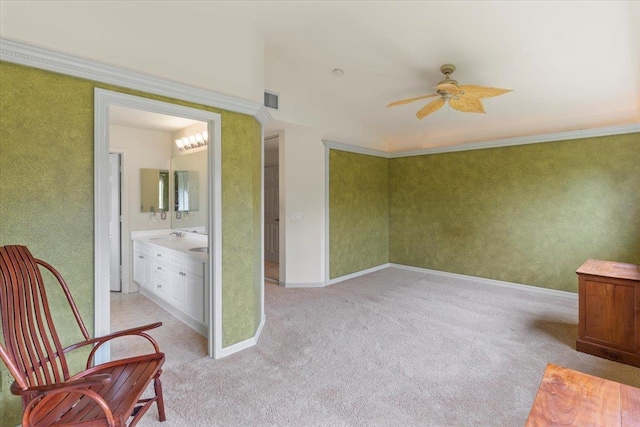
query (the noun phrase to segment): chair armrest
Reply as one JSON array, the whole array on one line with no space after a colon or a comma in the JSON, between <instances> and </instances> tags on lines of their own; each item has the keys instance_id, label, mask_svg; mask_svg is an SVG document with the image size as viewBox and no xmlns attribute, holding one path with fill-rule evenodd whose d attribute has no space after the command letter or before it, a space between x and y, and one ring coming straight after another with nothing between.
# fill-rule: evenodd
<instances>
[{"instance_id":1,"label":"chair armrest","mask_svg":"<svg viewBox=\"0 0 640 427\"><path fill-rule=\"evenodd\" d=\"M160 327L162 325L162 321L150 324L115 332L99 337L98 337L77 343L65 348L64 353L71 351L86 345L97 343L101 344L112 339L117 338L124 336L131 335L139 335L146 336L146 334L140 334L143 332Z\"/></svg>"},{"instance_id":2,"label":"chair armrest","mask_svg":"<svg viewBox=\"0 0 640 427\"><path fill-rule=\"evenodd\" d=\"M87 344L96 343L101 343L116 338L129 335L138 335L142 332L158 328L158 327L162 326L162 322L158 322L150 324L115 332L99 337L94 338L86 341Z\"/></svg>"},{"instance_id":3,"label":"chair armrest","mask_svg":"<svg viewBox=\"0 0 640 427\"><path fill-rule=\"evenodd\" d=\"M111 381L111 374L95 374L75 380L64 382L40 386L35 386L24 389L19 388L16 382L12 383L11 390L12 394L17 395L27 395L31 394L38 395L45 395L63 392L68 392L83 388L99 385L103 385Z\"/></svg>"},{"instance_id":4,"label":"chair armrest","mask_svg":"<svg viewBox=\"0 0 640 427\"><path fill-rule=\"evenodd\" d=\"M163 322L157 322L150 324L115 332L109 334L84 341L71 345L63 350L65 353L90 344L96 344L92 349L87 359L86 368L89 369L92 365L95 354L100 347L107 342L113 339L128 336L139 336L148 340L154 348L154 353L159 353L160 351L158 344L151 336L145 333L146 331L160 327Z\"/></svg>"}]
</instances>

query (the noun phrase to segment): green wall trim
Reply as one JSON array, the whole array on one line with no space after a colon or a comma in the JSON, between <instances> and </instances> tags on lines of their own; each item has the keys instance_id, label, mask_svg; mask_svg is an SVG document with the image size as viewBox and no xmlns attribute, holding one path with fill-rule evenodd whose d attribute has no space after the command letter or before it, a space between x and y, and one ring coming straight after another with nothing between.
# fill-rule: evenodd
<instances>
[{"instance_id":1,"label":"green wall trim","mask_svg":"<svg viewBox=\"0 0 640 427\"><path fill-rule=\"evenodd\" d=\"M253 169L260 163L261 128L253 116L232 112L24 66L0 61L0 245L21 244L28 246L34 255L54 265L66 279L88 328L93 331L94 291L93 263L94 241L93 155L94 91L96 87L219 113L222 117L222 213L223 347L253 338L259 324L260 254L256 249L256 236L260 236L260 175ZM19 424L20 400L9 394L8 385L12 381L3 365L0 370L0 417L2 424L15 425ZM60 330L62 342L71 343L76 339L70 331ZM54 311L63 308L64 300L53 295L51 302Z\"/></svg>"},{"instance_id":2,"label":"green wall trim","mask_svg":"<svg viewBox=\"0 0 640 427\"><path fill-rule=\"evenodd\" d=\"M389 160L384 158L330 149L329 154L329 193L330 237L330 279L332 279L384 264L389 262Z\"/></svg>"}]
</instances>

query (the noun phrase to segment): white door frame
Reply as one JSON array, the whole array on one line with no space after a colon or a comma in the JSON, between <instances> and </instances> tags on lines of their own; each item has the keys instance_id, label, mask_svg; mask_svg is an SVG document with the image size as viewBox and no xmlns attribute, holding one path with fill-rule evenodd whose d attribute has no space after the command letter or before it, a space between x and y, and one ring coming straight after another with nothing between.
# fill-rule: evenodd
<instances>
[{"instance_id":1,"label":"white door frame","mask_svg":"<svg viewBox=\"0 0 640 427\"><path fill-rule=\"evenodd\" d=\"M208 241L209 251L208 274L210 286L208 294L209 302L209 312L205 314L209 322L208 339L208 352L210 357L217 358L222 356L222 261L221 174L221 115L216 113L96 88L94 92L94 252L94 306L95 314L94 333L96 337L110 333L109 262L109 208L110 200L109 177L109 105L115 105L206 122L208 127L209 143L208 155L209 179L208 185L209 205L208 227L209 237ZM106 344L96 353L95 364L107 362L110 358L110 349Z\"/></svg>"},{"instance_id":2,"label":"white door frame","mask_svg":"<svg viewBox=\"0 0 640 427\"><path fill-rule=\"evenodd\" d=\"M122 252L123 236L122 217L122 190L121 186L122 176L122 154L110 151L110 187L111 193L110 220L110 291L123 292L123 264L121 261L124 254ZM117 252L118 260L117 264L114 263L114 256ZM112 160L117 158L117 164ZM114 197L118 199L114 202ZM114 279L114 273L117 275ZM117 283L116 289L113 289Z\"/></svg>"}]
</instances>

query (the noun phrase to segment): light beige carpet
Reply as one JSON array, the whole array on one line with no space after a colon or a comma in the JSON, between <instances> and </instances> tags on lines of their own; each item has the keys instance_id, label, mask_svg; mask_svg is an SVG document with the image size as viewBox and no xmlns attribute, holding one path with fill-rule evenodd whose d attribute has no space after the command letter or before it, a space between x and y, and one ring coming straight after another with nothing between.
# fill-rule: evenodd
<instances>
[{"instance_id":1,"label":"light beige carpet","mask_svg":"<svg viewBox=\"0 0 640 427\"><path fill-rule=\"evenodd\" d=\"M163 374L168 422L159 424L154 406L139 425L144 426L507 426L523 426L548 362L634 386L640 387L640 369L605 360L578 352L574 349L577 332L577 298L547 295L390 268L321 289L288 289L271 284L266 285L266 325L256 347L217 361L204 358L191 363L169 369Z\"/></svg>"},{"instance_id":2,"label":"light beige carpet","mask_svg":"<svg viewBox=\"0 0 640 427\"><path fill-rule=\"evenodd\" d=\"M265 277L269 279L271 279L277 282L279 281L279 263L269 261L265 261Z\"/></svg>"}]
</instances>

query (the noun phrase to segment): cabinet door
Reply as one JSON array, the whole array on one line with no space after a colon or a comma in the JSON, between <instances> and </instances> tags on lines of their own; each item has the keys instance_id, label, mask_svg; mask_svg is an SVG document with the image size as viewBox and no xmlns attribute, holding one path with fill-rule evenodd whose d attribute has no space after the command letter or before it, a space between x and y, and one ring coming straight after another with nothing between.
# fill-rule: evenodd
<instances>
[{"instance_id":1,"label":"cabinet door","mask_svg":"<svg viewBox=\"0 0 640 427\"><path fill-rule=\"evenodd\" d=\"M144 284L144 260L145 256L140 252L134 252L133 268L133 272L134 280L138 285L143 286Z\"/></svg>"},{"instance_id":2,"label":"cabinet door","mask_svg":"<svg viewBox=\"0 0 640 427\"><path fill-rule=\"evenodd\" d=\"M154 286L154 264L153 259L150 255L145 255L143 260L144 264L144 271L143 286L149 290L153 290Z\"/></svg>"},{"instance_id":3,"label":"cabinet door","mask_svg":"<svg viewBox=\"0 0 640 427\"><path fill-rule=\"evenodd\" d=\"M169 299L169 273L164 265L156 262L154 265L154 292L160 297L168 301Z\"/></svg>"},{"instance_id":4,"label":"cabinet door","mask_svg":"<svg viewBox=\"0 0 640 427\"><path fill-rule=\"evenodd\" d=\"M587 339L616 346L622 349L635 350L636 346L635 291L633 284L611 280L609 282L585 280L585 301L586 321L585 330Z\"/></svg>"},{"instance_id":5,"label":"cabinet door","mask_svg":"<svg viewBox=\"0 0 640 427\"><path fill-rule=\"evenodd\" d=\"M199 322L204 323L204 309L205 305L204 294L204 280L202 276L199 276L192 273L186 273L185 278L186 299L185 300L185 312Z\"/></svg>"},{"instance_id":6,"label":"cabinet door","mask_svg":"<svg viewBox=\"0 0 640 427\"><path fill-rule=\"evenodd\" d=\"M168 291L169 302L175 307L184 312L184 304L185 284L184 286L185 278L185 274L180 268L169 267L169 293Z\"/></svg>"}]
</instances>

